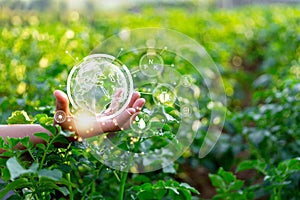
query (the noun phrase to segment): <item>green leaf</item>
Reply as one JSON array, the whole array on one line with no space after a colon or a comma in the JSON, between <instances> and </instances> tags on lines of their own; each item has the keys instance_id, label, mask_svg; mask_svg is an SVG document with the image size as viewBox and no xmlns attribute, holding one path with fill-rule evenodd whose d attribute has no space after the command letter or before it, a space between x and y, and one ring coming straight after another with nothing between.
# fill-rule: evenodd
<instances>
[{"instance_id":1,"label":"green leaf","mask_svg":"<svg viewBox=\"0 0 300 200\"><path fill-rule=\"evenodd\" d=\"M240 190L242 187L244 183L244 181L240 180L236 180L230 184L229 187L229 188L231 191L236 190Z\"/></svg>"},{"instance_id":2,"label":"green leaf","mask_svg":"<svg viewBox=\"0 0 300 200\"><path fill-rule=\"evenodd\" d=\"M46 133L40 132L42 133L36 133L34 134L35 136L40 138L44 140L44 141L48 143L50 139L50 136Z\"/></svg>"},{"instance_id":3,"label":"green leaf","mask_svg":"<svg viewBox=\"0 0 300 200\"><path fill-rule=\"evenodd\" d=\"M21 140L18 138L13 138L7 137L7 141L9 145L10 149L11 148L15 147L19 142Z\"/></svg>"},{"instance_id":4,"label":"green leaf","mask_svg":"<svg viewBox=\"0 0 300 200\"><path fill-rule=\"evenodd\" d=\"M52 117L48 117L48 115L44 114L37 114L34 118L36 122L37 122L43 125L47 125L48 126L53 124L53 119Z\"/></svg>"},{"instance_id":5,"label":"green leaf","mask_svg":"<svg viewBox=\"0 0 300 200\"><path fill-rule=\"evenodd\" d=\"M170 190L174 192L175 194L179 195L180 194L176 187L166 186L165 188Z\"/></svg>"},{"instance_id":6,"label":"green leaf","mask_svg":"<svg viewBox=\"0 0 300 200\"><path fill-rule=\"evenodd\" d=\"M180 192L184 195L185 199L186 200L191 200L192 198L191 192L189 190L185 189L181 189Z\"/></svg>"},{"instance_id":7,"label":"green leaf","mask_svg":"<svg viewBox=\"0 0 300 200\"><path fill-rule=\"evenodd\" d=\"M59 166L59 170L63 172L64 173L70 173L72 170L71 166L66 164L62 164Z\"/></svg>"},{"instance_id":8,"label":"green leaf","mask_svg":"<svg viewBox=\"0 0 300 200\"><path fill-rule=\"evenodd\" d=\"M9 191L14 190L20 188L28 187L32 186L32 183L28 181L29 180L25 178L22 178L18 179L10 183L2 190L1 189L0 195L0 199L4 199L3 198Z\"/></svg>"},{"instance_id":9,"label":"green leaf","mask_svg":"<svg viewBox=\"0 0 300 200\"><path fill-rule=\"evenodd\" d=\"M155 194L153 193L152 184L148 183L146 183L142 185L134 188L136 190L140 190L137 193L138 198L141 199L150 199L148 200L152 199Z\"/></svg>"},{"instance_id":10,"label":"green leaf","mask_svg":"<svg viewBox=\"0 0 300 200\"><path fill-rule=\"evenodd\" d=\"M0 149L5 149L9 148L9 146L6 142L3 137L0 137Z\"/></svg>"},{"instance_id":11,"label":"green leaf","mask_svg":"<svg viewBox=\"0 0 300 200\"><path fill-rule=\"evenodd\" d=\"M13 151L6 151L2 153L1 156L6 157L13 157L15 155Z\"/></svg>"},{"instance_id":12,"label":"green leaf","mask_svg":"<svg viewBox=\"0 0 300 200\"><path fill-rule=\"evenodd\" d=\"M294 158L287 162L289 163L287 165L289 170L293 170L298 171L300 170L300 157L296 157L298 158Z\"/></svg>"},{"instance_id":13,"label":"green leaf","mask_svg":"<svg viewBox=\"0 0 300 200\"><path fill-rule=\"evenodd\" d=\"M61 144L68 144L71 142L67 139L68 138L62 135L58 135L60 136L56 136L52 142L54 143L57 142Z\"/></svg>"},{"instance_id":14,"label":"green leaf","mask_svg":"<svg viewBox=\"0 0 300 200\"><path fill-rule=\"evenodd\" d=\"M212 199L215 200L220 200L229 199L227 194L225 194L221 193L223 194L218 194L213 197Z\"/></svg>"},{"instance_id":15,"label":"green leaf","mask_svg":"<svg viewBox=\"0 0 300 200\"><path fill-rule=\"evenodd\" d=\"M38 168L39 164L37 163L33 163L29 168L30 171L35 172L39 169Z\"/></svg>"},{"instance_id":16,"label":"green leaf","mask_svg":"<svg viewBox=\"0 0 300 200\"><path fill-rule=\"evenodd\" d=\"M225 189L226 186L224 180L218 175L213 174L209 174L209 177L211 181L213 186L220 188Z\"/></svg>"},{"instance_id":17,"label":"green leaf","mask_svg":"<svg viewBox=\"0 0 300 200\"><path fill-rule=\"evenodd\" d=\"M33 173L37 171L36 170L35 164L32 165L35 165L27 170L22 167L19 163L15 157L12 157L8 159L6 163L8 169L10 173L10 179L13 180L18 177L22 175L23 174L29 173Z\"/></svg>"},{"instance_id":18,"label":"green leaf","mask_svg":"<svg viewBox=\"0 0 300 200\"><path fill-rule=\"evenodd\" d=\"M7 123L10 124L31 124L32 122L32 120L31 120L26 112L22 110L23 111L14 111L10 117L8 118Z\"/></svg>"},{"instance_id":19,"label":"green leaf","mask_svg":"<svg viewBox=\"0 0 300 200\"><path fill-rule=\"evenodd\" d=\"M291 159L283 161L280 163L279 164L277 168L279 170L283 173L286 171L290 172L288 173L294 173L292 172L299 171L300 169L300 158L295 158Z\"/></svg>"},{"instance_id":20,"label":"green leaf","mask_svg":"<svg viewBox=\"0 0 300 200\"><path fill-rule=\"evenodd\" d=\"M226 171L222 168L221 167L218 171L218 175L220 175L223 179L227 185L234 181L236 179L234 175L233 176L232 172L228 172Z\"/></svg>"},{"instance_id":21,"label":"green leaf","mask_svg":"<svg viewBox=\"0 0 300 200\"><path fill-rule=\"evenodd\" d=\"M59 126L53 126L52 124L50 125L41 124L41 126L42 126L47 130L54 135L55 135L59 132L57 131L61 129L60 128Z\"/></svg>"},{"instance_id":22,"label":"green leaf","mask_svg":"<svg viewBox=\"0 0 300 200\"><path fill-rule=\"evenodd\" d=\"M68 180L64 178L62 178L61 181L58 182L61 183L64 185L69 186L67 187L72 186L70 187L74 188L78 187L77 183L73 183ZM134 190L133 187L132 189ZM139 190L138 188L137 191Z\"/></svg>"},{"instance_id":23,"label":"green leaf","mask_svg":"<svg viewBox=\"0 0 300 200\"><path fill-rule=\"evenodd\" d=\"M18 163L18 162L15 157L11 157L13 158L8 159L6 164L8 169L9 169L10 175L11 180L13 180L18 177L24 173L28 172Z\"/></svg>"},{"instance_id":24,"label":"green leaf","mask_svg":"<svg viewBox=\"0 0 300 200\"><path fill-rule=\"evenodd\" d=\"M153 192L147 191L142 191L137 194L137 195L139 199L148 200L153 200L154 199L153 196L154 196Z\"/></svg>"},{"instance_id":25,"label":"green leaf","mask_svg":"<svg viewBox=\"0 0 300 200\"><path fill-rule=\"evenodd\" d=\"M244 160L246 161L242 161L237 167L236 171L238 172L251 169L255 169L254 168L257 162L253 160Z\"/></svg>"},{"instance_id":26,"label":"green leaf","mask_svg":"<svg viewBox=\"0 0 300 200\"><path fill-rule=\"evenodd\" d=\"M151 179L148 177L144 175L138 175L134 177L133 178L134 183L147 183L151 182Z\"/></svg>"},{"instance_id":27,"label":"green leaf","mask_svg":"<svg viewBox=\"0 0 300 200\"><path fill-rule=\"evenodd\" d=\"M54 182L55 181L44 177L41 177L40 180L40 185L38 189L39 191L44 192L48 192L54 189L54 190L58 190L59 191L64 195L65 195L65 196L69 194L69 191L63 186L64 187L60 187Z\"/></svg>"},{"instance_id":28,"label":"green leaf","mask_svg":"<svg viewBox=\"0 0 300 200\"><path fill-rule=\"evenodd\" d=\"M166 194L167 192L168 191L163 188L157 188L159 189L154 189L153 192L154 192L157 199L162 199Z\"/></svg>"},{"instance_id":29,"label":"green leaf","mask_svg":"<svg viewBox=\"0 0 300 200\"><path fill-rule=\"evenodd\" d=\"M258 160L246 160L242 162L238 165L236 170L237 172L251 169L255 169L262 173L262 174L266 175L266 170L267 164L262 161Z\"/></svg>"},{"instance_id":30,"label":"green leaf","mask_svg":"<svg viewBox=\"0 0 300 200\"><path fill-rule=\"evenodd\" d=\"M152 191L152 184L150 183L146 183L142 185L141 188L143 190L148 191Z\"/></svg>"},{"instance_id":31,"label":"green leaf","mask_svg":"<svg viewBox=\"0 0 300 200\"><path fill-rule=\"evenodd\" d=\"M37 146L36 147L41 149L44 150L45 150L46 146L44 144L40 143L35 145Z\"/></svg>"},{"instance_id":32,"label":"green leaf","mask_svg":"<svg viewBox=\"0 0 300 200\"><path fill-rule=\"evenodd\" d=\"M197 190L193 187L186 183L181 183L180 186L183 187L196 194L200 194L198 190Z\"/></svg>"},{"instance_id":33,"label":"green leaf","mask_svg":"<svg viewBox=\"0 0 300 200\"><path fill-rule=\"evenodd\" d=\"M59 187L59 189L57 188L61 193L65 196L69 195L69 192L67 188L63 186L64 187Z\"/></svg>"},{"instance_id":34,"label":"green leaf","mask_svg":"<svg viewBox=\"0 0 300 200\"><path fill-rule=\"evenodd\" d=\"M30 140L29 136L27 136L25 137L20 139L20 143L25 147L27 148L31 148L33 145L33 144Z\"/></svg>"},{"instance_id":35,"label":"green leaf","mask_svg":"<svg viewBox=\"0 0 300 200\"><path fill-rule=\"evenodd\" d=\"M55 181L60 181L62 178L62 173L61 171L57 169L51 170L46 169L42 169L38 171L38 174L40 178L43 177L45 177Z\"/></svg>"}]
</instances>

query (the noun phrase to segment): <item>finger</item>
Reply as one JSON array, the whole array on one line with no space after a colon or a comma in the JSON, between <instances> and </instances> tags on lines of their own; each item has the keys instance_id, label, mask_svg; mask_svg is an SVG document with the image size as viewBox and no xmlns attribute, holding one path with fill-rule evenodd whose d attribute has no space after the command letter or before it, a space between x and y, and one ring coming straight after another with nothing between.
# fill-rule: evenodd
<instances>
[{"instance_id":1,"label":"finger","mask_svg":"<svg viewBox=\"0 0 300 200\"><path fill-rule=\"evenodd\" d=\"M131 99L127 107L128 108L134 107L133 106L136 101L136 100L140 98L140 94L137 92L133 92Z\"/></svg>"},{"instance_id":2,"label":"finger","mask_svg":"<svg viewBox=\"0 0 300 200\"><path fill-rule=\"evenodd\" d=\"M135 118L141 110L145 103L145 99L141 98L140 98L138 99L137 99L134 103L132 107L135 109L135 113L130 117L130 119L125 122L126 123L122 125L123 130L124 129L128 129L130 126L130 125Z\"/></svg>"},{"instance_id":3,"label":"finger","mask_svg":"<svg viewBox=\"0 0 300 200\"><path fill-rule=\"evenodd\" d=\"M104 132L111 132L118 131L124 129L123 126L130 118L136 111L136 110L132 108L129 108L124 111L117 117L111 120L107 121L105 121L101 122L101 120L99 121L101 128Z\"/></svg>"},{"instance_id":4,"label":"finger","mask_svg":"<svg viewBox=\"0 0 300 200\"><path fill-rule=\"evenodd\" d=\"M140 111L136 111L122 126L123 129L125 130L129 128L134 121L139 112Z\"/></svg>"},{"instance_id":5,"label":"finger","mask_svg":"<svg viewBox=\"0 0 300 200\"><path fill-rule=\"evenodd\" d=\"M126 122L130 121L130 119L136 112L137 111L133 108L129 108L127 109L120 114L116 119L116 121L118 125L121 129L123 128L124 130L124 127L123 127L126 123Z\"/></svg>"},{"instance_id":6,"label":"finger","mask_svg":"<svg viewBox=\"0 0 300 200\"><path fill-rule=\"evenodd\" d=\"M143 107L145 103L145 99L144 98L141 98L137 99L134 103L132 107L133 108L138 112L142 110L142 106Z\"/></svg>"},{"instance_id":7,"label":"finger","mask_svg":"<svg viewBox=\"0 0 300 200\"><path fill-rule=\"evenodd\" d=\"M69 101L67 95L63 92L59 90L55 90L54 93L53 93L56 98L56 110L60 110L64 111L67 115L70 115L69 105Z\"/></svg>"},{"instance_id":8,"label":"finger","mask_svg":"<svg viewBox=\"0 0 300 200\"><path fill-rule=\"evenodd\" d=\"M138 115L145 103L145 99L141 98L138 99L134 102L133 107L136 111L130 118L122 127L122 128L127 129L131 126L130 125L137 115Z\"/></svg>"},{"instance_id":9,"label":"finger","mask_svg":"<svg viewBox=\"0 0 300 200\"><path fill-rule=\"evenodd\" d=\"M122 129L126 130L130 127L131 121L129 119L122 127Z\"/></svg>"},{"instance_id":10,"label":"finger","mask_svg":"<svg viewBox=\"0 0 300 200\"><path fill-rule=\"evenodd\" d=\"M144 98L141 98L137 99L133 105L133 107L136 111L131 118L131 120L128 120L125 125L124 124L125 129L129 128L129 127L132 122L142 109L142 107L143 107L145 103L145 99Z\"/></svg>"},{"instance_id":11,"label":"finger","mask_svg":"<svg viewBox=\"0 0 300 200\"><path fill-rule=\"evenodd\" d=\"M115 108L118 108L119 104L120 97L122 93L122 89L118 89L114 95L114 96L111 103L109 107L105 112L105 113L109 113L114 111Z\"/></svg>"}]
</instances>

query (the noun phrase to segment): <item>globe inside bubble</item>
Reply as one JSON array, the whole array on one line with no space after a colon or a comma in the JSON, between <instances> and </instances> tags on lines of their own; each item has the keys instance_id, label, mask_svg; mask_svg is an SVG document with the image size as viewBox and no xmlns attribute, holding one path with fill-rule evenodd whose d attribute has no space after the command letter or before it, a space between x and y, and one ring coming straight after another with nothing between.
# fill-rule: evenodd
<instances>
[{"instance_id":1,"label":"globe inside bubble","mask_svg":"<svg viewBox=\"0 0 300 200\"><path fill-rule=\"evenodd\" d=\"M75 66L74 66L69 75L67 85L67 92L71 103L75 109L87 111L97 115L101 115L101 119L113 118L122 112L127 106L130 100L133 90L132 78L126 66L113 57L105 54L95 54L87 57L81 62Z\"/></svg>"}]
</instances>

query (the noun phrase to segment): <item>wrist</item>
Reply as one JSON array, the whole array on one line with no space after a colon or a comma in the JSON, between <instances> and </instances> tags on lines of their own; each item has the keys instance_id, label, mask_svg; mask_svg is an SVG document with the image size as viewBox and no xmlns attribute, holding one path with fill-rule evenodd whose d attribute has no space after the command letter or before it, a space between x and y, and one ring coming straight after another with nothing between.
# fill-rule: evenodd
<instances>
[{"instance_id":1,"label":"wrist","mask_svg":"<svg viewBox=\"0 0 300 200\"><path fill-rule=\"evenodd\" d=\"M62 130L67 131L73 132L74 134L67 139L70 141L77 141L81 142L83 139L99 135L100 133L104 133L96 117L91 114L83 113L78 112L75 116L69 115L71 116L63 116L65 115L61 111L57 111L54 118L55 120L55 124L57 124L61 126Z\"/></svg>"},{"instance_id":2,"label":"wrist","mask_svg":"<svg viewBox=\"0 0 300 200\"><path fill-rule=\"evenodd\" d=\"M67 116L64 111L60 110L57 110L54 117L54 125L59 125L64 132L63 135L71 142L76 141L80 141L83 139L80 139L78 135L78 131L76 127L74 117L71 115ZM56 129L58 132L57 126Z\"/></svg>"}]
</instances>

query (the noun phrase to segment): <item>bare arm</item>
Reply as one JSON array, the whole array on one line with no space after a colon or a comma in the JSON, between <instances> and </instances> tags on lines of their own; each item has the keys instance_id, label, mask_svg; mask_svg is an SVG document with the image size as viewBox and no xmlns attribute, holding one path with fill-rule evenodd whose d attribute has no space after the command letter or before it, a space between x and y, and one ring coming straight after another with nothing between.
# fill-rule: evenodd
<instances>
[{"instance_id":1,"label":"bare arm","mask_svg":"<svg viewBox=\"0 0 300 200\"><path fill-rule=\"evenodd\" d=\"M28 136L30 137L30 141L34 144L42 143L44 142L42 139L35 136L34 137L34 133L42 132L47 133L50 135L50 132L41 126L37 124L19 124L15 125L0 125L0 136L4 139L9 136L9 137L14 138L22 138ZM23 148L22 145L18 144L16 147L16 148L21 149ZM3 153L3 150L0 149L0 153Z\"/></svg>"},{"instance_id":2,"label":"bare arm","mask_svg":"<svg viewBox=\"0 0 300 200\"><path fill-rule=\"evenodd\" d=\"M35 136L34 137L34 133L42 132L47 133L50 135L50 132L41 126L37 124L18 124L14 125L0 125L0 136L5 139L7 136L17 138L22 138L28 136L29 136L31 141L35 144L43 142L43 140Z\"/></svg>"}]
</instances>

